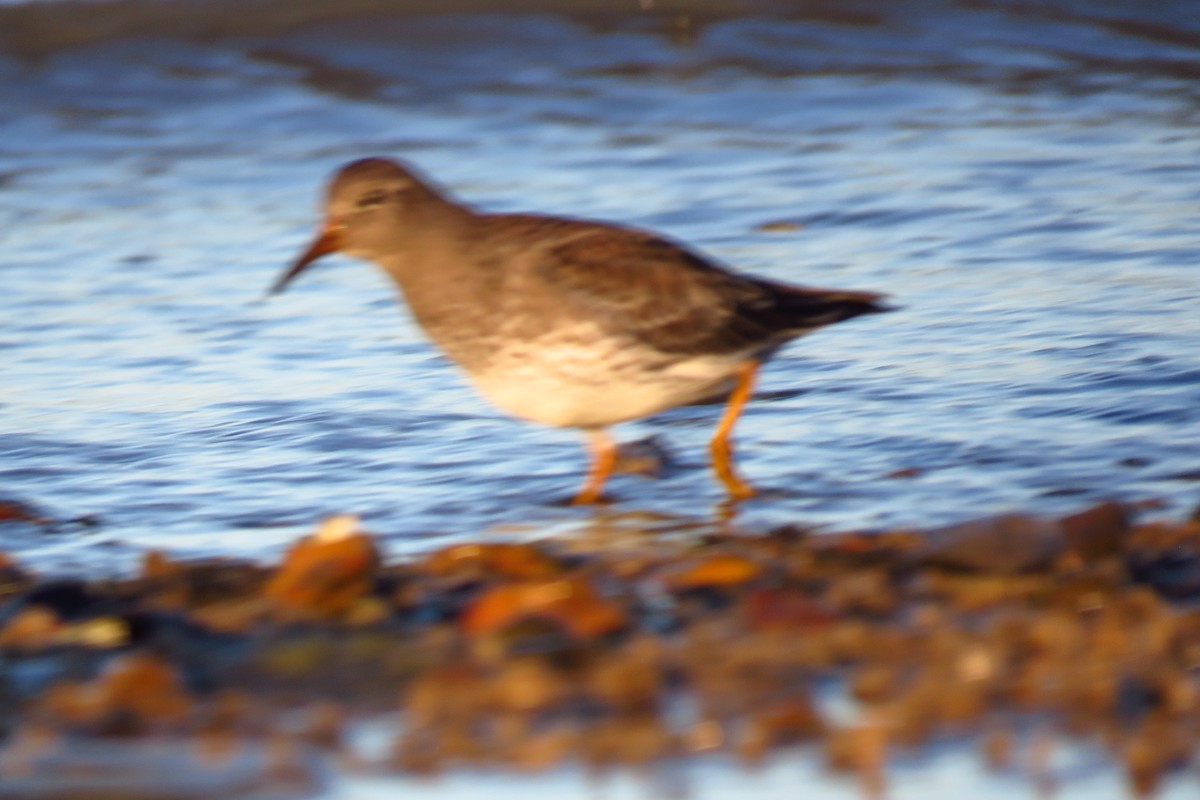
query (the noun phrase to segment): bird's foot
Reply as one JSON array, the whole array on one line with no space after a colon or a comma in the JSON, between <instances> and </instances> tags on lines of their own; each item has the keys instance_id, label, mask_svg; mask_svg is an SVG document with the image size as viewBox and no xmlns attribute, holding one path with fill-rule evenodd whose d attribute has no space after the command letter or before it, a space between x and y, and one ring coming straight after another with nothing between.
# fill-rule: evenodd
<instances>
[{"instance_id":1,"label":"bird's foot","mask_svg":"<svg viewBox=\"0 0 1200 800\"><path fill-rule=\"evenodd\" d=\"M608 495L598 492L593 492L581 491L567 502L567 505L574 507L579 506L599 506L611 504L614 499Z\"/></svg>"},{"instance_id":2,"label":"bird's foot","mask_svg":"<svg viewBox=\"0 0 1200 800\"><path fill-rule=\"evenodd\" d=\"M738 502L750 499L760 495L759 491L749 484L735 476L726 477L722 475L722 480L729 494L729 500L732 502Z\"/></svg>"}]
</instances>

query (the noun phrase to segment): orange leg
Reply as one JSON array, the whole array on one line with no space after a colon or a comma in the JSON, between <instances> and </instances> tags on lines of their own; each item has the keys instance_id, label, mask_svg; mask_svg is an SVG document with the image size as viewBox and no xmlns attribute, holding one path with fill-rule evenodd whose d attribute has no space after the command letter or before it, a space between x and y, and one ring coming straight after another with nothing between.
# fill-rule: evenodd
<instances>
[{"instance_id":1,"label":"orange leg","mask_svg":"<svg viewBox=\"0 0 1200 800\"><path fill-rule=\"evenodd\" d=\"M586 481L572 502L576 505L594 504L599 500L605 483L613 471L618 456L618 447L603 429L589 430L589 446L592 458Z\"/></svg>"},{"instance_id":2,"label":"orange leg","mask_svg":"<svg viewBox=\"0 0 1200 800\"><path fill-rule=\"evenodd\" d=\"M742 500L755 496L756 490L738 476L733 466L731 445L729 441L730 434L744 407L752 395L756 374L760 364L756 361L749 361L742 365L737 372L737 383L730 396L728 404L710 444L713 469L728 491L732 500Z\"/></svg>"}]
</instances>

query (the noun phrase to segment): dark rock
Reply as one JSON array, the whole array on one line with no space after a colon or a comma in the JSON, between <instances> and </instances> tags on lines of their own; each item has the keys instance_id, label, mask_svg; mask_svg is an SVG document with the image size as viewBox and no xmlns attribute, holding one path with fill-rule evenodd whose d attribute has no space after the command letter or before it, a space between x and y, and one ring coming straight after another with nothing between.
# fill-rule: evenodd
<instances>
[{"instance_id":1,"label":"dark rock","mask_svg":"<svg viewBox=\"0 0 1200 800\"><path fill-rule=\"evenodd\" d=\"M13 499L0 499L0 524L9 523L24 523L36 525L48 525L54 522L53 518L46 514L34 505Z\"/></svg>"},{"instance_id":2,"label":"dark rock","mask_svg":"<svg viewBox=\"0 0 1200 800\"><path fill-rule=\"evenodd\" d=\"M63 579L45 582L33 587L23 594L17 596L0 610L0 624L18 611L27 607L37 605L50 609L61 619L70 621L95 614L102 600L86 583L80 580ZM102 605L109 606L107 601Z\"/></svg>"},{"instance_id":3,"label":"dark rock","mask_svg":"<svg viewBox=\"0 0 1200 800\"><path fill-rule=\"evenodd\" d=\"M972 521L931 531L923 535L924 543L915 550L915 557L919 563L967 571L1011 573L1037 570L1047 568L1062 551L1064 543L1058 523L1026 515L1009 514Z\"/></svg>"},{"instance_id":4,"label":"dark rock","mask_svg":"<svg viewBox=\"0 0 1200 800\"><path fill-rule=\"evenodd\" d=\"M1061 519L1060 524L1068 547L1089 562L1117 554L1123 550L1131 528L1129 514L1124 506L1116 502L1108 501Z\"/></svg>"},{"instance_id":5,"label":"dark rock","mask_svg":"<svg viewBox=\"0 0 1200 800\"><path fill-rule=\"evenodd\" d=\"M1200 554L1181 545L1159 551L1135 551L1128 556L1127 563L1131 578L1152 588L1162 597L1174 601L1200 599Z\"/></svg>"}]
</instances>

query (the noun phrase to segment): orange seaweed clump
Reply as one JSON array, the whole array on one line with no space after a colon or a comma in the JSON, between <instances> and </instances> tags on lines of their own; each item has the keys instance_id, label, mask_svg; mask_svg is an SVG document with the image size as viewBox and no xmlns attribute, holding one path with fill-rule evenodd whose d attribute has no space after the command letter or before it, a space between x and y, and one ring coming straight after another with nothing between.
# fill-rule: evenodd
<instances>
[{"instance_id":1,"label":"orange seaweed clump","mask_svg":"<svg viewBox=\"0 0 1200 800\"><path fill-rule=\"evenodd\" d=\"M87 683L60 683L51 688L40 700L40 710L51 719L69 727L82 728L100 732L126 731L133 732L151 728L169 727L184 721L194 705L179 673L172 665L151 654L137 653L115 658L98 677Z\"/></svg>"},{"instance_id":2,"label":"orange seaweed clump","mask_svg":"<svg viewBox=\"0 0 1200 800\"><path fill-rule=\"evenodd\" d=\"M39 605L33 605L14 614L0 630L0 648L11 648L32 651L43 649L55 643L58 635L64 627L62 622L53 610Z\"/></svg>"},{"instance_id":3,"label":"orange seaweed clump","mask_svg":"<svg viewBox=\"0 0 1200 800\"><path fill-rule=\"evenodd\" d=\"M517 622L531 618L548 619L558 624L575 639L587 641L621 630L627 625L626 616L621 608L600 596L585 578L569 578L508 584L495 587L485 592L468 607L461 620L464 628L469 635L485 635L503 630Z\"/></svg>"},{"instance_id":4,"label":"orange seaweed clump","mask_svg":"<svg viewBox=\"0 0 1200 800\"><path fill-rule=\"evenodd\" d=\"M762 566L757 562L744 556L733 553L717 553L681 568L668 576L667 583L670 588L676 590L684 590L702 588L720 588L741 586L757 578L762 572Z\"/></svg>"},{"instance_id":5,"label":"orange seaweed clump","mask_svg":"<svg viewBox=\"0 0 1200 800\"><path fill-rule=\"evenodd\" d=\"M377 549L369 536L358 531L358 519L350 514L327 519L315 534L297 542L287 554L280 566L264 587L264 595L275 602L285 614L306 618L332 619L350 610L373 586L374 575L380 559Z\"/></svg>"}]
</instances>

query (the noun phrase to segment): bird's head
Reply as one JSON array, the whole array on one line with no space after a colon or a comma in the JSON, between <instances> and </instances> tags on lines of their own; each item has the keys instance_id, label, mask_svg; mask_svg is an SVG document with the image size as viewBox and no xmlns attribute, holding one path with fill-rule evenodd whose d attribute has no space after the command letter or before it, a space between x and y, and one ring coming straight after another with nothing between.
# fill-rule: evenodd
<instances>
[{"instance_id":1,"label":"bird's head","mask_svg":"<svg viewBox=\"0 0 1200 800\"><path fill-rule=\"evenodd\" d=\"M375 261L403 246L409 233L417 225L421 207L432 198L441 199L437 191L408 167L384 158L367 158L348 163L339 170L330 183L325 204L325 220L316 238L294 263L283 273L269 291L269 295L278 294L311 264L323 256L335 252Z\"/></svg>"}]
</instances>

